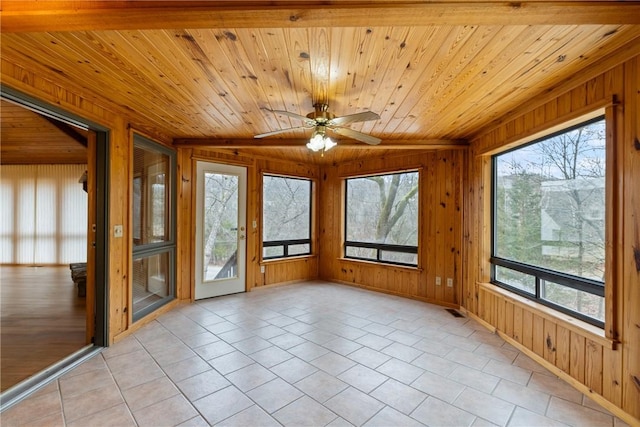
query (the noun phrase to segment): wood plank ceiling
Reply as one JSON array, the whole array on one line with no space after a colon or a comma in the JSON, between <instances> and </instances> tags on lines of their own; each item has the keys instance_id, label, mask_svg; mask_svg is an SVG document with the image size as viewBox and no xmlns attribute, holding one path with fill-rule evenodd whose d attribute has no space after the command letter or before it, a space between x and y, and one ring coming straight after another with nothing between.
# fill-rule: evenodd
<instances>
[{"instance_id":1,"label":"wood plank ceiling","mask_svg":"<svg viewBox=\"0 0 640 427\"><path fill-rule=\"evenodd\" d=\"M0 164L87 164L87 131L72 126L43 116L21 106L2 100L0 104L0 109L2 118L0 129Z\"/></svg>"},{"instance_id":2,"label":"wood plank ceiling","mask_svg":"<svg viewBox=\"0 0 640 427\"><path fill-rule=\"evenodd\" d=\"M640 7L637 2L573 2L521 3L519 8L495 3L453 2L420 5L415 2L314 2L250 2L187 3L162 3L110 2L47 5L10 2L3 5L2 58L24 64L81 93L107 99L136 126L181 143L240 148L256 154L308 162L340 162L402 150L459 147L495 121L581 72L583 68L624 50L637 53L640 40ZM302 125L299 120L265 110L284 110L304 116L313 111L313 103L328 103L330 111L339 116L366 111L378 112L380 120L350 124L351 128L383 139L377 147L339 137L339 146L322 157L303 147L311 131L297 130L264 139L254 139L252 135Z\"/></svg>"}]
</instances>

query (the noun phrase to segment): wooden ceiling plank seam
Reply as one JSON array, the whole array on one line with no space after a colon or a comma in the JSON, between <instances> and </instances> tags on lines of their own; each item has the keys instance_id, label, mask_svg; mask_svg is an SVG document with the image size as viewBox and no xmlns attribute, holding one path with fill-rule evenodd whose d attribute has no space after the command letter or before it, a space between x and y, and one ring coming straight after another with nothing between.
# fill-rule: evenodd
<instances>
[{"instance_id":1,"label":"wooden ceiling plank seam","mask_svg":"<svg viewBox=\"0 0 640 427\"><path fill-rule=\"evenodd\" d=\"M14 34L2 34L2 52L3 58L8 58L18 64L32 68L35 66L46 79L54 82L65 81L83 98L100 103L100 97L96 91L90 90L88 86L84 81L76 82L71 82L68 75L63 70L65 65L70 64L57 49L49 47L52 45L53 35L46 33L38 33L36 34L30 34L20 35L17 42L18 46L11 45L12 39L17 36Z\"/></svg>"},{"instance_id":2,"label":"wooden ceiling plank seam","mask_svg":"<svg viewBox=\"0 0 640 427\"><path fill-rule=\"evenodd\" d=\"M285 43L289 50L289 77L295 97L292 98L286 111L292 112L304 116L313 109L312 79L310 57L312 55L308 29L302 29L292 28L284 31ZM294 119L291 123L293 127L299 125L299 121ZM305 132L300 131L296 134L305 135Z\"/></svg>"},{"instance_id":3,"label":"wooden ceiling plank seam","mask_svg":"<svg viewBox=\"0 0 640 427\"><path fill-rule=\"evenodd\" d=\"M80 37L78 33L60 34L55 33L56 47L70 46L65 50L74 55L91 55L89 63L93 71L90 72L76 66L73 71L76 75L67 75L65 78L83 82L87 91L105 96L105 88L131 87L132 89L140 86L138 81L129 78L127 74L121 74L117 77L119 82L103 81L111 76L106 76L104 70L109 70L110 65L117 61L116 67L135 71L134 64L122 62L122 58L112 52L108 56L100 55L95 55L94 45L89 41ZM147 90L131 96L126 100L114 98L109 98L125 111L140 110L145 112L153 118L154 109L145 108L149 102L142 102L146 94L156 94ZM64 62L68 62L69 58L63 58L63 63L55 65L64 68ZM149 82L149 88L157 87ZM77 62L71 59L71 63Z\"/></svg>"},{"instance_id":4,"label":"wooden ceiling plank seam","mask_svg":"<svg viewBox=\"0 0 640 427\"><path fill-rule=\"evenodd\" d=\"M451 120L451 116L459 117L461 109L473 109L469 117L473 119L481 115L486 106L480 109L476 106L467 105L466 98L483 98L478 91L473 89L478 83L489 80L488 70L498 68L491 65L495 58L504 52L504 41L512 43L514 39L527 38L522 35L527 33L532 28L525 26L518 27L490 27L496 30L490 33L494 34L484 48L475 55L461 72L457 80L462 79L465 83L452 85L444 91L441 98L436 101L440 104L444 102L448 105L455 105L456 109L436 110L431 104L426 111L438 111L435 123L441 126L446 125ZM508 36L515 28L519 30L512 36ZM430 128L428 132L434 132Z\"/></svg>"},{"instance_id":5,"label":"wooden ceiling plank seam","mask_svg":"<svg viewBox=\"0 0 640 427\"><path fill-rule=\"evenodd\" d=\"M194 38L206 56L211 67L216 70L219 76L236 89L231 96L236 99L240 107L238 113L242 115L241 119L246 125L249 132L255 127L256 118L265 125L267 122L263 115L258 114L259 108L256 101L265 97L261 82L262 74L252 66L244 46L251 39L250 35L235 29L222 30L222 34L216 34L209 30L190 30L189 32ZM224 75L225 70L233 70L228 76ZM234 95L242 90L243 96L239 97Z\"/></svg>"},{"instance_id":6,"label":"wooden ceiling plank seam","mask_svg":"<svg viewBox=\"0 0 640 427\"><path fill-rule=\"evenodd\" d=\"M278 29L277 33L269 30L266 44L269 48L267 52L272 52L272 57L276 57L282 74L278 77L281 83L278 87L284 107L279 110L305 115L311 107L310 82L309 48L307 31L298 29L293 36L287 29ZM279 125L268 129L268 131L302 126L302 122L291 117L265 111L264 114L274 117ZM289 135L306 139L305 130L290 131ZM296 76L302 76L302 84L298 84Z\"/></svg>"},{"instance_id":7,"label":"wooden ceiling plank seam","mask_svg":"<svg viewBox=\"0 0 640 427\"><path fill-rule=\"evenodd\" d=\"M330 60L331 56L330 54L331 38L330 29L322 27L309 29L309 44L310 42L309 62L311 69L311 82L312 104L330 104L329 92L330 84L330 73L331 65Z\"/></svg>"},{"instance_id":8,"label":"wooden ceiling plank seam","mask_svg":"<svg viewBox=\"0 0 640 427\"><path fill-rule=\"evenodd\" d=\"M419 79L423 72L423 61L427 63L432 59L431 54L432 50L428 43L435 37L438 30L435 26L427 28L412 28L406 38L396 39L392 38L399 46L398 55L391 60L398 65L388 70L384 78L384 83L388 88L388 98L384 99L379 93L376 97L385 103L381 113L381 119L379 123L374 124L374 128L380 135L389 134L386 130L388 122L399 116L398 110L410 95L414 86L414 76ZM405 47L399 47L404 43ZM407 53L409 57L404 57Z\"/></svg>"},{"instance_id":9,"label":"wooden ceiling plank seam","mask_svg":"<svg viewBox=\"0 0 640 427\"><path fill-rule=\"evenodd\" d=\"M528 91L532 90L536 93L541 93L558 84L558 80L556 68L560 66L564 68L566 73L578 72L590 62L595 62L596 58L580 60L580 56L586 53L587 58L592 56L587 49L600 37L600 33L609 31L605 28L593 28L591 35L576 34L577 43L568 50L564 50L559 55L558 46L548 45L545 51L546 57L541 61L539 73L544 74L550 74L544 84L538 79L540 74L536 73L536 82L531 82L531 73L524 73L521 68L520 73L514 73L505 77L513 88L507 93L501 92L501 88L495 86L496 96L505 99L505 104L503 108L492 113L495 117L506 114L511 108L515 108L526 100ZM564 54L568 59L560 64L557 59ZM458 118L451 121L456 125L462 119ZM468 109L461 115L469 115ZM577 30L574 28L568 35ZM572 63L577 64L572 67ZM475 127L479 125L474 123Z\"/></svg>"},{"instance_id":10,"label":"wooden ceiling plank seam","mask_svg":"<svg viewBox=\"0 0 640 427\"><path fill-rule=\"evenodd\" d=\"M167 79L162 78L162 85L149 77L153 75L167 75L169 71L166 67L162 70L158 68L149 51L141 51L140 43L134 44L131 39L143 40L144 36L138 32L120 33L110 32L93 33L93 42L87 38L78 38L78 42L87 47L82 52L91 51L92 46L102 46L101 50L112 60L103 64L104 55L92 58L90 62L100 64L102 69L109 70L109 62L113 64L120 70L127 70L119 86L113 81L109 81L111 76L101 77L106 73L101 73L100 81L101 93L107 88L124 88L111 96L119 100L120 104L129 109L144 111L150 117L155 117L152 121L158 128L167 130L167 123L178 128L180 123L188 121L189 114L181 101L186 101ZM118 45L117 50L111 47Z\"/></svg>"},{"instance_id":11,"label":"wooden ceiling plank seam","mask_svg":"<svg viewBox=\"0 0 640 427\"><path fill-rule=\"evenodd\" d=\"M461 92L460 87L465 87L472 74L477 74L485 63L478 58L497 37L503 27L490 26L476 28L472 37L468 38L459 55L455 56L452 62L453 67L449 67L443 74L455 77L447 79L440 79L438 84L433 93L431 101L421 105L417 113L418 118L406 126L417 126L419 122L419 132L433 136L438 131L429 126L433 123L441 123L441 128L446 126L442 116L448 112L457 110L465 105L459 105L453 101L452 92Z\"/></svg>"},{"instance_id":12,"label":"wooden ceiling plank seam","mask_svg":"<svg viewBox=\"0 0 640 427\"><path fill-rule=\"evenodd\" d=\"M507 123L555 99L554 93L566 93L575 87L588 81L609 70L619 64L633 57L640 55L640 35L630 40L625 38L626 43L623 42L621 47L616 50L608 50L606 54L597 60L588 68L581 69L577 76L565 76L560 83L553 88L553 92L546 92L540 93L534 97L530 98L527 104L522 104L508 111L504 116L481 125L473 133L469 135L469 139L476 139L491 132L505 123ZM640 27L633 26L634 32L640 33Z\"/></svg>"},{"instance_id":13,"label":"wooden ceiling plank seam","mask_svg":"<svg viewBox=\"0 0 640 427\"><path fill-rule=\"evenodd\" d=\"M170 101L163 105L153 105L153 109L160 109L158 122L176 122L175 126L179 127L181 123L186 123L192 115L188 108L194 105L194 98L188 93L184 91L186 80L192 76L181 77L184 73L182 64L176 64L177 58L170 58L160 53L157 47L163 38L169 39L172 35L154 32L155 38L151 40L149 32L141 31L122 31L115 34L128 47L131 54L128 60L139 73L156 76L161 79L161 84L155 84L156 90L161 92ZM105 39L112 32L102 32L101 36Z\"/></svg>"},{"instance_id":14,"label":"wooden ceiling plank seam","mask_svg":"<svg viewBox=\"0 0 640 427\"><path fill-rule=\"evenodd\" d=\"M350 26L411 25L466 25L548 24L552 25L596 23L601 24L640 24L640 5L635 2L576 1L522 2L442 2L414 3L416 2L328 4L297 4L291 8L286 5L275 6L253 2L224 6L213 3L208 6L189 7L185 2L173 4L168 3L163 7L106 7L91 9L84 7L82 2L75 3L73 8L49 10L19 10L7 8L12 2L3 3L3 32L63 31L177 28L262 28L286 26L295 27Z\"/></svg>"},{"instance_id":15,"label":"wooden ceiling plank seam","mask_svg":"<svg viewBox=\"0 0 640 427\"><path fill-rule=\"evenodd\" d=\"M281 31L277 29L266 30L264 34L258 29L243 29L239 31L249 33L252 41L253 49L244 49L247 56L247 61L252 64L260 64L255 72L259 74L260 87L263 92L263 97L255 100L256 115L260 115L265 125L261 127L256 128L256 133L262 133L277 129L289 127L289 120L280 122L278 118L283 116L265 111L264 108L272 110L286 110L286 105L283 98L282 91L278 91L277 88L282 87L275 76L284 75L282 72L281 59L275 60L275 52L270 52L264 42L264 38Z\"/></svg>"},{"instance_id":16,"label":"wooden ceiling plank seam","mask_svg":"<svg viewBox=\"0 0 640 427\"><path fill-rule=\"evenodd\" d=\"M483 101L473 105L467 103L459 103L461 109L455 117L459 117L462 111L467 111L469 115L459 131L464 133L464 127L469 127L482 120L489 114L498 114L504 109L483 99L501 99L504 105L514 101L508 97L509 88L514 85L510 79L519 73L521 68L530 62L527 58L530 52L536 51L532 47L546 37L548 32L548 27L530 26L518 35L514 35L498 46L502 47L501 52L496 52L496 56L485 66L483 70L460 95L460 100L467 99L472 96ZM486 70L489 77L485 78L483 74ZM511 52L520 52L514 56ZM510 82L505 86L504 82ZM485 94L484 98L480 94ZM516 65L521 63L525 65ZM490 93L493 97L488 96Z\"/></svg>"},{"instance_id":17,"label":"wooden ceiling plank seam","mask_svg":"<svg viewBox=\"0 0 640 427\"><path fill-rule=\"evenodd\" d=\"M384 81L388 71L394 61L392 60L397 50L402 50L403 48L397 45L393 45L393 40L387 35L394 29L377 27L367 29L370 39L368 45L363 46L363 53L366 57L366 66L363 73L359 76L362 84L357 92L355 111L372 111L380 114L384 112L384 106L375 107L375 102L378 97L381 99L388 98L388 95L381 91L381 87L380 83ZM374 132L373 129L378 120L373 121L368 121L355 124L355 129L368 134ZM406 44L404 39L398 44ZM406 26L401 29L407 31Z\"/></svg>"},{"instance_id":18,"label":"wooden ceiling plank seam","mask_svg":"<svg viewBox=\"0 0 640 427\"><path fill-rule=\"evenodd\" d=\"M287 38L283 29L270 29L266 30L259 30L262 35L262 42L265 46L271 68L276 71L270 75L273 83L273 92L277 94L277 100L274 104L274 96L268 99L270 109L288 111L302 113L305 109L303 105L299 105L299 95L293 81L293 73L291 63L291 59L292 52L288 49ZM271 123L270 127L264 130L268 131L293 127L300 125L301 123L289 117L264 111L263 113ZM303 130L290 133L301 138L305 135ZM298 46L298 56L305 52L303 46ZM298 61L305 61L306 59L299 56Z\"/></svg>"},{"instance_id":19,"label":"wooden ceiling plank seam","mask_svg":"<svg viewBox=\"0 0 640 427\"><path fill-rule=\"evenodd\" d=\"M433 110L435 105L443 102L442 91L457 78L460 69L464 67L465 60L469 55L468 51L470 46L474 46L473 41L478 31L478 27L472 25L461 27L454 27L447 38L444 45L448 47L441 57L438 58L438 62L436 66L436 72L432 75L430 80L424 83L428 88L420 87L419 91L429 95L423 100L427 101L418 104L411 114L398 124L399 128L406 129L415 129L415 131L425 132L424 127L434 117L426 114L429 109ZM451 104L447 102L448 108L454 108ZM420 125L415 124L419 120Z\"/></svg>"},{"instance_id":20,"label":"wooden ceiling plank seam","mask_svg":"<svg viewBox=\"0 0 640 427\"><path fill-rule=\"evenodd\" d=\"M443 52L445 43L452 35L455 27L447 26L442 26L437 28L433 34L428 35L428 42L430 46L436 46L436 49L424 50L425 53L419 56L420 60L407 69L407 74L412 71L414 67L417 72L411 74L416 76L409 87L403 87L403 91L405 96L400 102L394 116L388 120L384 129L384 134L397 134L396 130L401 122L422 104L427 103L422 96L428 96L430 92L430 83L437 74L431 67L442 62Z\"/></svg>"},{"instance_id":21,"label":"wooden ceiling plank seam","mask_svg":"<svg viewBox=\"0 0 640 427\"><path fill-rule=\"evenodd\" d=\"M344 28L342 29L332 29L331 57L335 59L331 63L330 80L331 78L331 109L339 112L348 111L348 101L347 97L349 85L351 81L351 67L355 60L355 51L343 48L357 39L355 33L359 30L355 28Z\"/></svg>"},{"instance_id":22,"label":"wooden ceiling plank seam","mask_svg":"<svg viewBox=\"0 0 640 427\"><path fill-rule=\"evenodd\" d=\"M514 71L514 65L525 61L530 44L539 43L548 33L547 27L528 27L526 31L513 36L502 45L502 51L490 63L484 70L497 70L493 73L489 73L489 78L480 80L484 82L476 86L475 91L469 88L463 93L464 101L472 98L483 100L473 107L472 113L467 116L468 120L466 126L470 126L468 121L481 120L489 114L495 114L500 107L484 99L501 99L504 104L509 102L508 94L509 88L513 82L509 79L518 73L519 68ZM470 108L467 102L456 103L460 108L456 116L460 115L461 109ZM485 95L501 93L493 98ZM510 54L514 51L521 52L517 55ZM502 82L509 82L508 86Z\"/></svg>"},{"instance_id":23,"label":"wooden ceiling plank seam","mask_svg":"<svg viewBox=\"0 0 640 427\"><path fill-rule=\"evenodd\" d=\"M222 129L220 122L228 127L234 124L226 120L224 115L220 108L223 104L213 104L201 90L194 91L188 89L190 84L195 81L206 81L207 77L202 71L190 67L194 57L185 55L174 43L174 39L180 35L171 30L159 32L140 31L136 32L118 32L123 40L132 47L134 58L137 62L135 66L139 69L145 69L147 73L157 75L162 79L164 88L174 94L173 102L163 105L152 106L161 110L159 124L163 122L173 123L180 133L188 135L199 133L205 136L217 128ZM199 115L211 117L211 121L193 119ZM159 44L163 45L169 49L156 49ZM211 110L217 111L218 115L211 115ZM208 122L208 129L201 125ZM184 127L187 123L191 123L188 128ZM204 109L209 105L211 109ZM213 120L215 126L210 125Z\"/></svg>"},{"instance_id":24,"label":"wooden ceiling plank seam","mask_svg":"<svg viewBox=\"0 0 640 427\"><path fill-rule=\"evenodd\" d=\"M381 129L380 123L393 105L391 100L397 88L402 85L400 78L406 63L403 57L411 55L410 46L414 46L413 41L416 33L423 33L425 28L418 29L406 27L398 28L373 28L378 38L382 37L384 46L372 61L375 65L373 72L364 79L372 84L372 90L366 90L360 95L361 105L365 105L380 115L381 120L364 122L360 128L361 132L377 134Z\"/></svg>"},{"instance_id":25,"label":"wooden ceiling plank seam","mask_svg":"<svg viewBox=\"0 0 640 427\"><path fill-rule=\"evenodd\" d=\"M162 50L155 47L171 40L174 35L161 32L150 33L145 31L124 31L117 34L128 47L129 55L128 60L139 73L151 76L157 76L160 81L156 83L156 90L170 100L164 103L154 103L146 107L155 111L156 120L155 125L161 127L170 124L178 133L194 135L200 134L205 135L211 132L212 126L206 128L202 126L203 121L195 121L193 116L199 114L195 108L203 108L207 100L199 89L195 93L187 89L190 82L199 77L205 79L202 75L185 72L189 59L178 56L178 50L170 48ZM189 128L185 128L186 123L190 123Z\"/></svg>"},{"instance_id":26,"label":"wooden ceiling plank seam","mask_svg":"<svg viewBox=\"0 0 640 427\"><path fill-rule=\"evenodd\" d=\"M418 104L411 114L397 125L403 129L413 129L424 134L430 134L425 132L425 126L429 121L437 118L437 114L427 114L427 112L435 110L435 105L440 105L444 102L450 108L454 108L443 96L442 92L458 78L460 72L477 53L478 48L483 44L474 41L480 37L476 35L483 30L475 26L467 26L458 28L458 32L452 39L452 44L446 55L442 58L438 67L440 71L429 83L429 90L424 93L429 93L429 97L425 101ZM482 27L490 29L491 27Z\"/></svg>"},{"instance_id":27,"label":"wooden ceiling plank seam","mask_svg":"<svg viewBox=\"0 0 640 427\"><path fill-rule=\"evenodd\" d=\"M359 99L364 90L364 82L370 62L367 52L369 52L374 37L373 32L369 27L356 29L353 39L347 44L344 43L337 47L339 56L349 51L348 59L344 62L348 63L347 74L344 78L344 93L342 106L336 105L330 105L330 110L338 116L342 116L367 111L372 111L369 106L364 106L360 105ZM361 123L355 123L348 127L358 130L361 128Z\"/></svg>"},{"instance_id":28,"label":"wooden ceiling plank seam","mask_svg":"<svg viewBox=\"0 0 640 427\"><path fill-rule=\"evenodd\" d=\"M111 114L128 114L133 116L142 117L139 113L124 108L113 100L100 95L101 91L94 91L84 86L82 82L76 82L62 75L62 70L47 63L47 61L55 57L56 53L48 52L43 53L42 60L38 51L41 46L29 38L35 34L21 35L17 46L10 45L10 38L13 34L4 35L1 39L2 45L2 67L17 67L26 72L37 74L45 81L58 89L62 84L67 89L64 93L71 93L79 99L60 99L61 105L76 105L84 99L96 107L98 115ZM9 76L9 86L13 77ZM48 47L48 41L43 45Z\"/></svg>"},{"instance_id":29,"label":"wooden ceiling plank seam","mask_svg":"<svg viewBox=\"0 0 640 427\"><path fill-rule=\"evenodd\" d=\"M186 83L190 77L185 71L195 73L205 84L205 89L212 88L207 92L202 90L188 91L188 95L196 99L200 98L214 110L221 113L213 118L223 133L221 124L228 123L225 129L232 129L236 132L242 130L250 132L244 120L237 112L242 111L242 105L236 92L229 81L220 75L219 71L212 65L209 58L191 35L184 30L167 30L165 34L171 34L175 36L166 41L175 47L175 56L183 59L185 64L194 65L191 69L187 66L180 68L184 71L179 74L185 77L185 88L189 87ZM226 96L219 96L222 92ZM196 103L196 107L203 104Z\"/></svg>"}]
</instances>

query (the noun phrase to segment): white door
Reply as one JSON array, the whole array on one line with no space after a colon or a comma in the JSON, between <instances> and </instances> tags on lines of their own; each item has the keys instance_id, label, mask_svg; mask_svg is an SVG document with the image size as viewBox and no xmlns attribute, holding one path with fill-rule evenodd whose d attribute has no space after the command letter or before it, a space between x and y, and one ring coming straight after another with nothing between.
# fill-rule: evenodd
<instances>
[{"instance_id":1,"label":"white door","mask_svg":"<svg viewBox=\"0 0 640 427\"><path fill-rule=\"evenodd\" d=\"M241 292L245 292L246 240L246 168L242 167L198 161L197 166L196 231L196 260L195 299L200 299Z\"/></svg>"}]
</instances>

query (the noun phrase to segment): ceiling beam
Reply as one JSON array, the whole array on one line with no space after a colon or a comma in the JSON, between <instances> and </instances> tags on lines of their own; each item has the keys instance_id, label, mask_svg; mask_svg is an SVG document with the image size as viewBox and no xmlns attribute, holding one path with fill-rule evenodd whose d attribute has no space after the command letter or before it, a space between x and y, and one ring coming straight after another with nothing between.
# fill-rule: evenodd
<instances>
[{"instance_id":1,"label":"ceiling beam","mask_svg":"<svg viewBox=\"0 0 640 427\"><path fill-rule=\"evenodd\" d=\"M51 118L47 116L42 116L43 119L70 138L75 141L82 145L83 147L87 148L88 144L87 137L76 130L76 128L72 126L55 119Z\"/></svg>"},{"instance_id":2,"label":"ceiling beam","mask_svg":"<svg viewBox=\"0 0 640 427\"><path fill-rule=\"evenodd\" d=\"M592 24L640 24L640 1L506 1L502 2L482 1L451 1L429 2L407 1L335 1L331 2L314 0L290 2L280 1L239 1L234 2L226 1L207 2L173 1L157 2L85 1L81 2L53 1L44 2L22 1L2 2L2 32L24 32L153 29L241 28L320 27L355 26L361 27L441 25L569 25Z\"/></svg>"},{"instance_id":3,"label":"ceiling beam","mask_svg":"<svg viewBox=\"0 0 640 427\"><path fill-rule=\"evenodd\" d=\"M233 149L272 149L295 148L303 148L308 141L305 139L263 139L259 140L255 139L220 139L198 138L180 138L173 141L175 146L190 147L199 147ZM357 149L412 150L451 149L464 149L470 144L465 140L428 139L426 140L384 140L380 145L369 145L365 143L348 140L335 140L339 146L352 149Z\"/></svg>"}]
</instances>

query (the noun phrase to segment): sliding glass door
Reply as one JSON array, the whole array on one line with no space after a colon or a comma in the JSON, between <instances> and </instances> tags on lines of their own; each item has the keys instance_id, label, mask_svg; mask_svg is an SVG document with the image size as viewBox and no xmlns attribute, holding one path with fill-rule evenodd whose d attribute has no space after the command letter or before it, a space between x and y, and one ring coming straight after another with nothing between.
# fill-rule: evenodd
<instances>
[{"instance_id":1,"label":"sliding glass door","mask_svg":"<svg viewBox=\"0 0 640 427\"><path fill-rule=\"evenodd\" d=\"M133 215L132 228L133 242L132 295L133 319L135 321L175 298L175 251L176 247L175 234L175 181L176 159L173 151L138 135L134 135L133 177Z\"/></svg>"}]
</instances>

